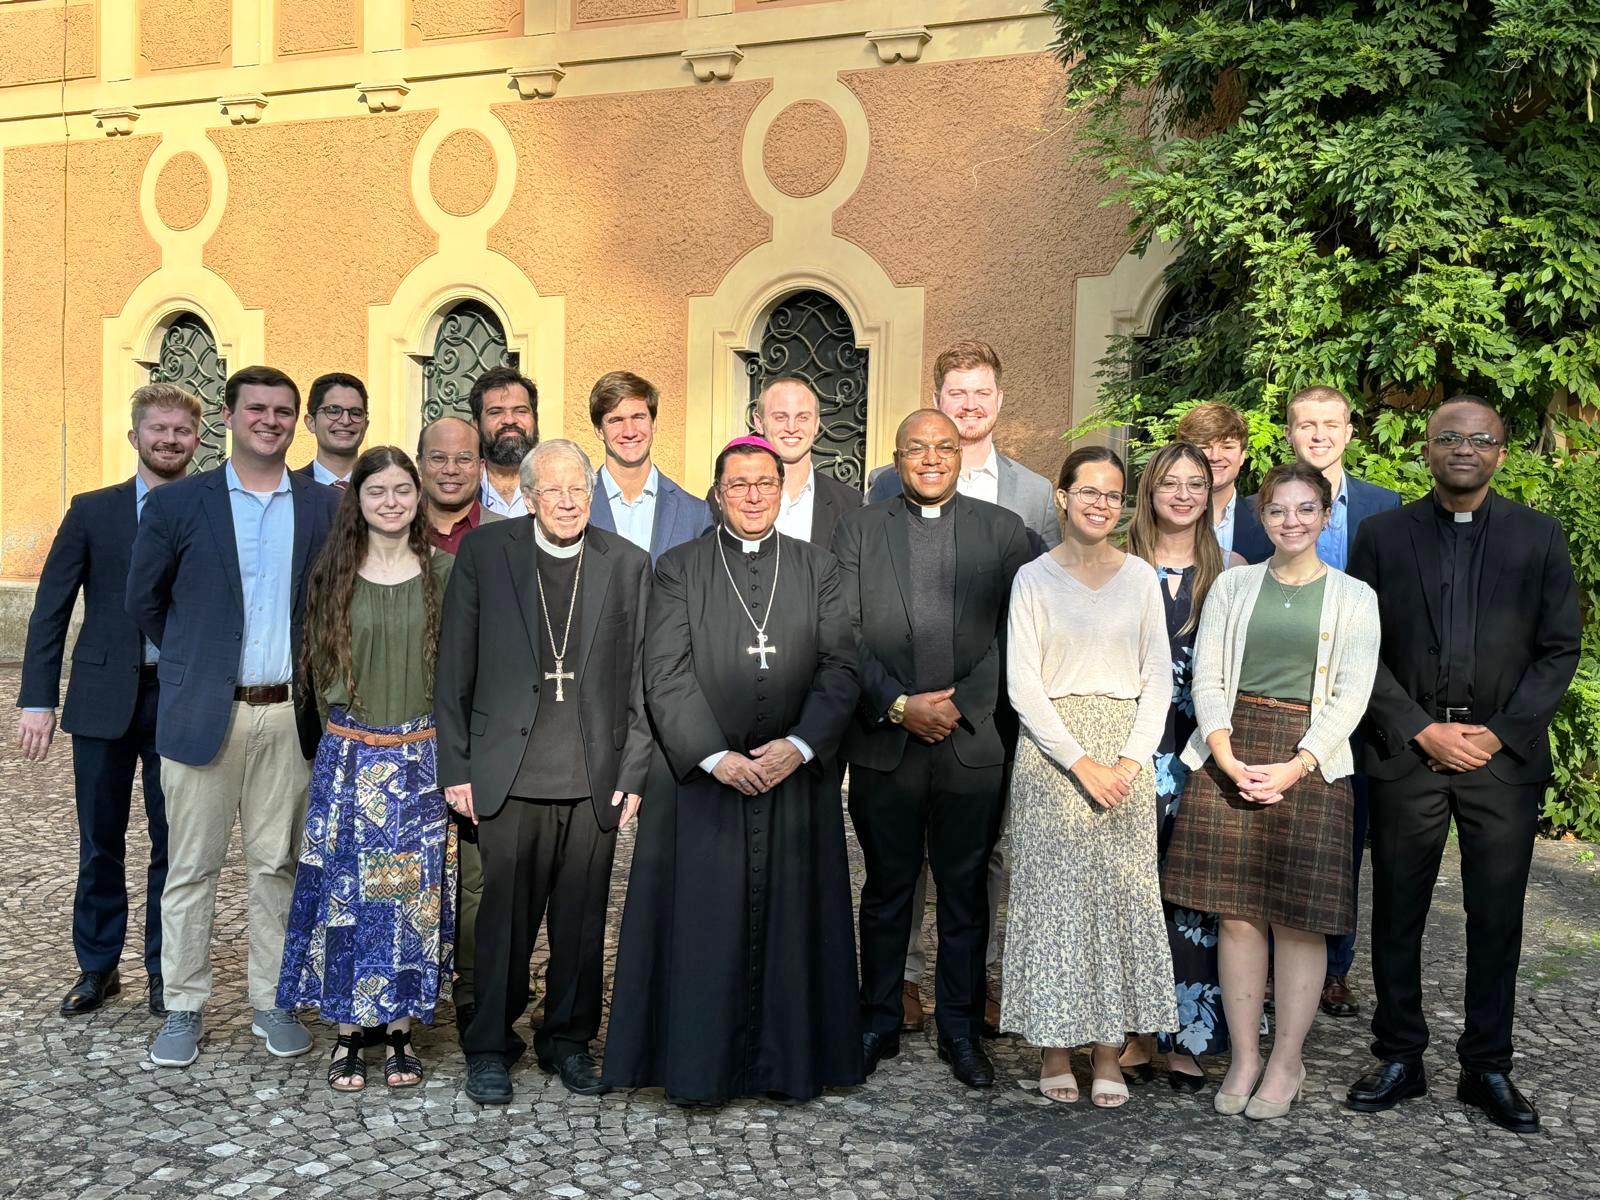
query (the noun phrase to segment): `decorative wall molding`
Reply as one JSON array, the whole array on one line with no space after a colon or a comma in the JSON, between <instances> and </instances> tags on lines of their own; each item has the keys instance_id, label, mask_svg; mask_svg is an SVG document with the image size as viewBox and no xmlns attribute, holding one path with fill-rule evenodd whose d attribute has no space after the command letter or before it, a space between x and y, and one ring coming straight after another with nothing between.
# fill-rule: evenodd
<instances>
[{"instance_id":1,"label":"decorative wall molding","mask_svg":"<svg viewBox=\"0 0 1600 1200\"><path fill-rule=\"evenodd\" d=\"M681 57L688 62L697 80L701 82L731 79L737 65L745 55L738 46L723 46L683 51Z\"/></svg>"},{"instance_id":2,"label":"decorative wall molding","mask_svg":"<svg viewBox=\"0 0 1600 1200\"><path fill-rule=\"evenodd\" d=\"M403 79L376 81L356 85L358 96L371 112L387 112L400 110L404 97L411 91L410 85Z\"/></svg>"},{"instance_id":3,"label":"decorative wall molding","mask_svg":"<svg viewBox=\"0 0 1600 1200\"><path fill-rule=\"evenodd\" d=\"M924 46L931 40L931 34L925 26L913 26L869 31L864 36L874 45L880 61L885 64L900 62L915 62L919 60Z\"/></svg>"},{"instance_id":4,"label":"decorative wall molding","mask_svg":"<svg viewBox=\"0 0 1600 1200\"><path fill-rule=\"evenodd\" d=\"M95 110L90 114L108 137L131 135L135 123L140 119L141 114L136 107L111 107Z\"/></svg>"},{"instance_id":5,"label":"decorative wall molding","mask_svg":"<svg viewBox=\"0 0 1600 1200\"><path fill-rule=\"evenodd\" d=\"M242 94L238 95L218 97L218 103L224 116L234 125L258 123L268 102L267 97L260 94Z\"/></svg>"},{"instance_id":6,"label":"decorative wall molding","mask_svg":"<svg viewBox=\"0 0 1600 1200\"><path fill-rule=\"evenodd\" d=\"M547 98L554 96L561 81L566 75L565 69L558 63L538 66L509 68L506 73L513 81L522 99Z\"/></svg>"}]
</instances>

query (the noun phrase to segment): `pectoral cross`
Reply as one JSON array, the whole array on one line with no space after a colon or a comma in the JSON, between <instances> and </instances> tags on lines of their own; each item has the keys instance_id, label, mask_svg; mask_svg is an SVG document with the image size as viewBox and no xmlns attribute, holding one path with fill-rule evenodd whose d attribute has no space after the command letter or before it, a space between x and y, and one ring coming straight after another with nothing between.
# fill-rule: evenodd
<instances>
[{"instance_id":1,"label":"pectoral cross","mask_svg":"<svg viewBox=\"0 0 1600 1200\"><path fill-rule=\"evenodd\" d=\"M746 648L746 654L754 656L759 656L760 668L764 670L768 668L767 655L776 653L776 647L769 644L764 631L758 630L757 645Z\"/></svg>"},{"instance_id":2,"label":"pectoral cross","mask_svg":"<svg viewBox=\"0 0 1600 1200\"><path fill-rule=\"evenodd\" d=\"M545 672L543 676L545 680L554 680L556 684L555 701L560 702L564 701L563 680L575 680L575 673L562 671L563 659L558 656L555 660L555 672Z\"/></svg>"}]
</instances>

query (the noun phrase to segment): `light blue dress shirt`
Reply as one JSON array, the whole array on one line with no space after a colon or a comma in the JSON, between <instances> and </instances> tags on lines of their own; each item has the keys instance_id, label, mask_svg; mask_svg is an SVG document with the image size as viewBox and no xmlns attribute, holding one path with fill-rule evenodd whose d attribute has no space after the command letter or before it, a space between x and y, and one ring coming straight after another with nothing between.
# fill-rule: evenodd
<instances>
[{"instance_id":1,"label":"light blue dress shirt","mask_svg":"<svg viewBox=\"0 0 1600 1200\"><path fill-rule=\"evenodd\" d=\"M526 500L520 488L509 502L504 499L490 480L485 467L480 486L480 503L482 507L505 517L518 517L530 515Z\"/></svg>"},{"instance_id":2,"label":"light blue dress shirt","mask_svg":"<svg viewBox=\"0 0 1600 1200\"><path fill-rule=\"evenodd\" d=\"M1239 499L1237 488L1225 506L1221 517L1214 522L1214 531L1225 561L1233 547L1235 527L1236 509Z\"/></svg>"},{"instance_id":3,"label":"light blue dress shirt","mask_svg":"<svg viewBox=\"0 0 1600 1200\"><path fill-rule=\"evenodd\" d=\"M224 469L234 526L244 606L244 634L238 686L287 684L292 678L291 624L292 616L292 571L295 528L293 496L287 469L272 493L255 493L245 489L230 460Z\"/></svg>"},{"instance_id":4,"label":"light blue dress shirt","mask_svg":"<svg viewBox=\"0 0 1600 1200\"><path fill-rule=\"evenodd\" d=\"M141 522L146 499L151 489L147 482L137 473L134 478L136 495L136 523ZM146 665L156 663L159 659L159 652L156 646L146 637L144 643L143 661Z\"/></svg>"},{"instance_id":5,"label":"light blue dress shirt","mask_svg":"<svg viewBox=\"0 0 1600 1200\"><path fill-rule=\"evenodd\" d=\"M641 549L649 552L652 539L660 477L658 469L653 466L638 498L631 505L623 498L621 487L612 477L606 467L602 467L598 474L610 507L616 532Z\"/></svg>"},{"instance_id":6,"label":"light blue dress shirt","mask_svg":"<svg viewBox=\"0 0 1600 1200\"><path fill-rule=\"evenodd\" d=\"M1318 556L1327 565L1341 571L1345 569L1348 553L1348 487L1342 477L1339 493L1334 499L1329 521L1317 541Z\"/></svg>"}]
</instances>

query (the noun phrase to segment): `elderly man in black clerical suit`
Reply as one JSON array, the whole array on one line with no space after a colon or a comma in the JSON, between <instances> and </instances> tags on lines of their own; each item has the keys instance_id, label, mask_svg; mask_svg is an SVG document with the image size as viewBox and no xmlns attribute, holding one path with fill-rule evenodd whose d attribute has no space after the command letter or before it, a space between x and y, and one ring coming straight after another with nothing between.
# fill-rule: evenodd
<instances>
[{"instance_id":1,"label":"elderly man in black clerical suit","mask_svg":"<svg viewBox=\"0 0 1600 1200\"><path fill-rule=\"evenodd\" d=\"M898 1054L902 1018L901 983L913 919L913 896L926 852L936 886L939 950L935 983L939 1054L963 1084L992 1087L994 1068L980 1045L986 989L987 865L999 834L1004 804L1004 767L1016 748L1017 725L1003 683L1003 641L1012 579L1033 554L1023 519L1002 507L958 494L961 440L954 421L930 408L908 416L897 431L895 460L904 494L841 517L832 542L857 641L862 696L842 750L850 769L849 811L867 863L860 918L864 1071Z\"/></svg>"},{"instance_id":2,"label":"elderly man in black clerical suit","mask_svg":"<svg viewBox=\"0 0 1600 1200\"><path fill-rule=\"evenodd\" d=\"M1505 457L1505 427L1492 405L1474 396L1457 396L1438 407L1428 424L1427 464L1436 483L1428 497L1363 522L1351 554L1350 573L1377 591L1382 624L1381 658L1365 728L1363 767L1369 778L1373 861L1372 952L1376 997L1373 1050L1381 1065L1350 1088L1346 1104L1357 1111L1381 1111L1427 1090L1422 1057L1428 1041L1421 980L1421 941L1451 818L1458 829L1467 929L1465 1028L1455 1047L1462 1067L1456 1096L1516 1133L1537 1131L1539 1114L1508 1078L1524 899L1543 790L1552 773L1548 728L1575 672L1580 650L1580 607L1565 539L1559 523L1492 491L1489 483Z\"/></svg>"},{"instance_id":3,"label":"elderly man in black clerical suit","mask_svg":"<svg viewBox=\"0 0 1600 1200\"><path fill-rule=\"evenodd\" d=\"M544 441L522 460L522 489L531 517L481 526L462 539L443 610L436 691L440 781L450 807L476 823L484 881L477 931L475 1016L462 1038L468 1069L467 1096L483 1104L505 1104L512 1098L509 1068L526 1048L511 1028L528 1003L529 960L542 917L547 919L550 954L543 1019L534 1036L538 1063L579 1095L604 1091L587 1045L598 1032L602 1006L604 928L616 834L638 811L652 752L641 674L645 614L651 581L649 556L625 539L587 525L595 473L580 447L568 440Z\"/></svg>"},{"instance_id":4,"label":"elderly man in black clerical suit","mask_svg":"<svg viewBox=\"0 0 1600 1200\"><path fill-rule=\"evenodd\" d=\"M862 1082L848 865L835 755L857 695L849 621L831 554L776 531L784 467L775 449L762 438L736 438L719 456L716 468L722 523L714 532L666 552L658 562L646 636L645 689L653 725L679 787L674 828L658 830L677 869L632 876L621 934L605 1065L607 1084L661 1088L678 1104L716 1104L750 1093L800 1102L828 1087Z\"/></svg>"}]
</instances>

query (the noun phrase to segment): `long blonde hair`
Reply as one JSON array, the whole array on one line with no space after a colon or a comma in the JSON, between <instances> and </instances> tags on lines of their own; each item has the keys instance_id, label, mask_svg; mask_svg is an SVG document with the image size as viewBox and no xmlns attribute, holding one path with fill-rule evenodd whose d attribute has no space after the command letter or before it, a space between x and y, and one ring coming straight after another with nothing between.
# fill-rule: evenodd
<instances>
[{"instance_id":1,"label":"long blonde hair","mask_svg":"<svg viewBox=\"0 0 1600 1200\"><path fill-rule=\"evenodd\" d=\"M1222 554L1211 520L1211 493L1214 485L1209 465L1202 452L1194 444L1179 442L1162 447L1149 459L1139 479L1135 507L1127 535L1127 551L1155 566L1160 566L1155 557L1159 533L1154 505L1156 485L1180 463L1185 462L1199 470L1207 481L1202 516L1193 524L1194 564L1192 568L1190 613L1180 632L1188 633L1196 627L1208 591L1224 567Z\"/></svg>"}]
</instances>

